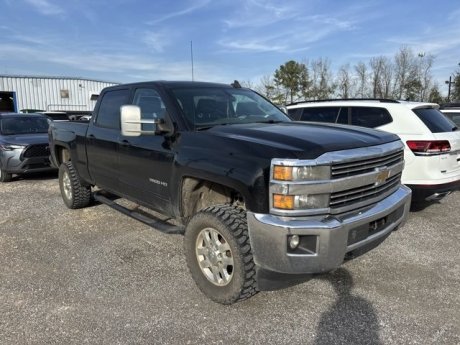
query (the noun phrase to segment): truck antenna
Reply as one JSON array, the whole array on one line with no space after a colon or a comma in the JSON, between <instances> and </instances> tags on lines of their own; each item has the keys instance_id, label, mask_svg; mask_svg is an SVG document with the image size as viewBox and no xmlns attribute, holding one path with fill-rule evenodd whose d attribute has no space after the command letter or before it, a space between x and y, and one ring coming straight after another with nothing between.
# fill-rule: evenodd
<instances>
[{"instance_id":1,"label":"truck antenna","mask_svg":"<svg viewBox=\"0 0 460 345\"><path fill-rule=\"evenodd\" d=\"M194 81L194 69L193 52L193 41L190 41L190 47L191 61L191 65L192 77L192 81Z\"/></svg>"}]
</instances>

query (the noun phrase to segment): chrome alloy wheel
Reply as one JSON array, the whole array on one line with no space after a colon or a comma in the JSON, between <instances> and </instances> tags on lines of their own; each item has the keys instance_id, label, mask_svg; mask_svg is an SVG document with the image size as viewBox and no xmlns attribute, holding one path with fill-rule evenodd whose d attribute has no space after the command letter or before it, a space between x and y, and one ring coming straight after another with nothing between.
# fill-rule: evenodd
<instances>
[{"instance_id":1,"label":"chrome alloy wheel","mask_svg":"<svg viewBox=\"0 0 460 345\"><path fill-rule=\"evenodd\" d=\"M65 197L69 200L71 200L73 195L72 192L72 187L70 178L68 172L64 172L63 176L62 174L63 191L65 195Z\"/></svg>"},{"instance_id":2,"label":"chrome alloy wheel","mask_svg":"<svg viewBox=\"0 0 460 345\"><path fill-rule=\"evenodd\" d=\"M208 280L217 286L225 286L230 283L233 276L234 264L233 256L230 246L224 237L215 228L205 228L198 234L196 242L196 256L201 270Z\"/></svg>"}]
</instances>

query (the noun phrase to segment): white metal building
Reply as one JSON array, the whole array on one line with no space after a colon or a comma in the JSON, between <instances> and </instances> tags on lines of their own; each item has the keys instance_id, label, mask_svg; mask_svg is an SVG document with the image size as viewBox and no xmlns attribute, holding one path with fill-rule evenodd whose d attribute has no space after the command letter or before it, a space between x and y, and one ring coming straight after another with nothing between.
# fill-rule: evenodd
<instances>
[{"instance_id":1,"label":"white metal building","mask_svg":"<svg viewBox=\"0 0 460 345\"><path fill-rule=\"evenodd\" d=\"M96 102L96 96L100 93L102 89L108 86L116 85L117 83L79 78L65 77L20 76L12 75L0 75L0 111L25 111L29 109L45 111L87 112L93 110Z\"/></svg>"}]
</instances>

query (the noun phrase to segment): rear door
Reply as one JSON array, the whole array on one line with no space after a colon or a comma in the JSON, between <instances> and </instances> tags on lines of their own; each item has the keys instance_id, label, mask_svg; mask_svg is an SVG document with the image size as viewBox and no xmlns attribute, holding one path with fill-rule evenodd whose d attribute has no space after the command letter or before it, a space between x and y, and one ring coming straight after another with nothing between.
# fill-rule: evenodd
<instances>
[{"instance_id":1,"label":"rear door","mask_svg":"<svg viewBox=\"0 0 460 345\"><path fill-rule=\"evenodd\" d=\"M94 182L100 187L117 193L119 185L118 180L119 176L118 147L120 132L120 107L128 102L129 96L129 88L125 89L116 89L107 91L103 94L95 116L89 126L87 134L86 142L88 161L88 170Z\"/></svg>"},{"instance_id":2,"label":"rear door","mask_svg":"<svg viewBox=\"0 0 460 345\"><path fill-rule=\"evenodd\" d=\"M374 107L356 106L351 107L351 124L368 128L377 128L384 125L391 123L393 121L391 116L385 108L381 107Z\"/></svg>"}]
</instances>

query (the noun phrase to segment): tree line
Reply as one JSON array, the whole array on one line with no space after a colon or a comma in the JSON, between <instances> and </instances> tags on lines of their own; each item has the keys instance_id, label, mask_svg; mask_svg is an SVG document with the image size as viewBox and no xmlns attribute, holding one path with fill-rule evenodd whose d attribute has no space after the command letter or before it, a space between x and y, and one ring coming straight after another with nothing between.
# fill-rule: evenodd
<instances>
[{"instance_id":1,"label":"tree line","mask_svg":"<svg viewBox=\"0 0 460 345\"><path fill-rule=\"evenodd\" d=\"M404 46L391 58L386 56L378 56L370 58L367 62L360 61L354 65L346 64L341 66L335 74L331 69L330 59L324 58L300 62L292 60L288 61L275 70L274 74L262 77L257 86L250 82L244 82L245 86L252 88L265 96L277 104L283 105L302 100L314 100L336 98L389 98L403 100L443 103L448 101L440 92L438 84L433 80L432 69L435 59L434 55L422 53L415 54L411 48ZM456 71L451 87L451 100L460 99L460 72Z\"/></svg>"}]
</instances>

